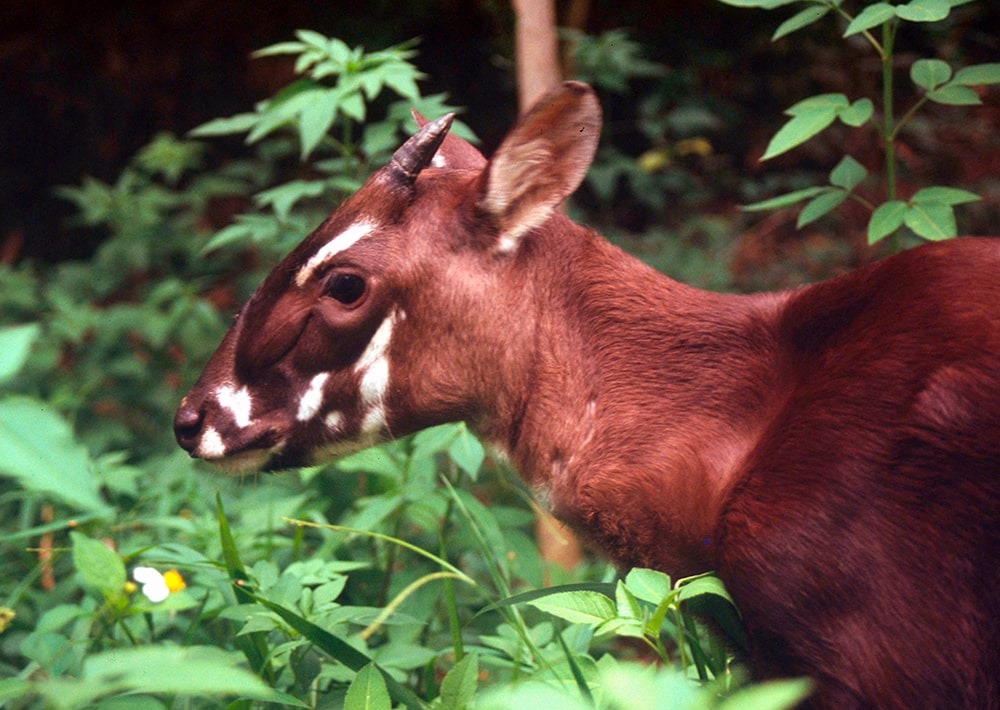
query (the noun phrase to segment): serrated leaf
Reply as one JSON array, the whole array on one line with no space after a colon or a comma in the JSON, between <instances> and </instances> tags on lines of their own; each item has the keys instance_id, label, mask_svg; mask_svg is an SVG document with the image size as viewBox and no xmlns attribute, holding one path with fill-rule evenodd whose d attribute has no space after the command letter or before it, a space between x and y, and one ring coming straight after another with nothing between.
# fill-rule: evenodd
<instances>
[{"instance_id":1,"label":"serrated leaf","mask_svg":"<svg viewBox=\"0 0 1000 710\"><path fill-rule=\"evenodd\" d=\"M203 137L227 135L247 132L254 127L258 119L257 113L241 113L233 116L215 119L207 122L189 131L187 135L191 137Z\"/></svg>"},{"instance_id":2,"label":"serrated leaf","mask_svg":"<svg viewBox=\"0 0 1000 710\"><path fill-rule=\"evenodd\" d=\"M99 593L108 600L123 596L127 578L124 564L120 556L101 542L74 531L71 535L72 545L72 557L75 569L85 584Z\"/></svg>"},{"instance_id":3,"label":"serrated leaf","mask_svg":"<svg viewBox=\"0 0 1000 710\"><path fill-rule=\"evenodd\" d=\"M842 109L838 112L838 118L844 123L852 127L858 127L862 125L870 119L873 113L874 109L872 101L867 98L861 98L852 103L849 107Z\"/></svg>"},{"instance_id":4,"label":"serrated leaf","mask_svg":"<svg viewBox=\"0 0 1000 710\"><path fill-rule=\"evenodd\" d=\"M798 217L796 226L800 229L823 216L827 214L838 206L846 199L848 192L843 190L836 189L832 189L828 192L820 195L813 199L803 208Z\"/></svg>"},{"instance_id":5,"label":"serrated leaf","mask_svg":"<svg viewBox=\"0 0 1000 710\"><path fill-rule=\"evenodd\" d=\"M863 181L868 174L866 168L857 161L851 155L845 155L838 163L830 173L829 178L831 185L850 191L862 181Z\"/></svg>"},{"instance_id":6,"label":"serrated leaf","mask_svg":"<svg viewBox=\"0 0 1000 710\"><path fill-rule=\"evenodd\" d=\"M478 654L470 653L449 670L442 681L440 691L441 710L464 710L472 700L475 694L479 673Z\"/></svg>"},{"instance_id":7,"label":"serrated leaf","mask_svg":"<svg viewBox=\"0 0 1000 710\"><path fill-rule=\"evenodd\" d=\"M606 596L598 592L582 591L575 592L560 592L537 599L530 600L526 602L544 612L573 623L581 623L595 625L616 617L614 603Z\"/></svg>"},{"instance_id":8,"label":"serrated leaf","mask_svg":"<svg viewBox=\"0 0 1000 710\"><path fill-rule=\"evenodd\" d=\"M814 137L832 124L837 115L837 109L830 107L820 107L799 112L780 129L771 140L761 160L767 160L782 154Z\"/></svg>"},{"instance_id":9,"label":"serrated leaf","mask_svg":"<svg viewBox=\"0 0 1000 710\"><path fill-rule=\"evenodd\" d=\"M843 35L845 37L851 36L887 22L895 17L895 7L886 3L879 2L875 4L867 6L849 23Z\"/></svg>"},{"instance_id":10,"label":"serrated leaf","mask_svg":"<svg viewBox=\"0 0 1000 710\"><path fill-rule=\"evenodd\" d=\"M927 93L929 99L938 103L949 105L981 105L982 101L976 92L968 87L952 83L934 90Z\"/></svg>"},{"instance_id":11,"label":"serrated leaf","mask_svg":"<svg viewBox=\"0 0 1000 710\"><path fill-rule=\"evenodd\" d=\"M919 59L912 64L910 71L910 77L915 84L929 91L945 84L952 77L952 69L948 63L938 59Z\"/></svg>"},{"instance_id":12,"label":"serrated leaf","mask_svg":"<svg viewBox=\"0 0 1000 710\"><path fill-rule=\"evenodd\" d=\"M658 605L672 593L672 587L671 578L661 571L644 568L634 568L626 575L625 586L638 598L653 604Z\"/></svg>"},{"instance_id":13,"label":"serrated leaf","mask_svg":"<svg viewBox=\"0 0 1000 710\"><path fill-rule=\"evenodd\" d=\"M485 450L480 441L462 424L459 428L458 434L449 447L448 452L452 460L475 481L485 458Z\"/></svg>"},{"instance_id":14,"label":"serrated leaf","mask_svg":"<svg viewBox=\"0 0 1000 710\"><path fill-rule=\"evenodd\" d=\"M903 222L918 235L926 239L936 241L951 238L957 236L957 226L953 208L951 205L933 202L923 202L909 205L903 217Z\"/></svg>"},{"instance_id":15,"label":"serrated leaf","mask_svg":"<svg viewBox=\"0 0 1000 710\"><path fill-rule=\"evenodd\" d=\"M895 14L900 19L915 22L934 22L946 18L950 12L950 6L947 0L912 0L908 4L895 7Z\"/></svg>"},{"instance_id":16,"label":"serrated leaf","mask_svg":"<svg viewBox=\"0 0 1000 710\"><path fill-rule=\"evenodd\" d=\"M16 396L0 400L0 475L14 477L26 491L37 491L56 498L74 510L101 511L107 508L101 499L91 460L85 448L76 440L68 423L47 403L27 397Z\"/></svg>"},{"instance_id":17,"label":"serrated leaf","mask_svg":"<svg viewBox=\"0 0 1000 710\"><path fill-rule=\"evenodd\" d=\"M828 190L826 186L816 186L795 191L754 203L742 206L741 209L745 211L761 211L782 208L792 205L815 196Z\"/></svg>"},{"instance_id":18,"label":"serrated leaf","mask_svg":"<svg viewBox=\"0 0 1000 710\"><path fill-rule=\"evenodd\" d=\"M347 117L358 123L364 123L366 116L366 106L360 89L349 93L341 97L340 109Z\"/></svg>"},{"instance_id":19,"label":"serrated leaf","mask_svg":"<svg viewBox=\"0 0 1000 710\"><path fill-rule=\"evenodd\" d=\"M344 710L391 710L391 700L383 677L373 664L368 664L358 672L348 688L344 702Z\"/></svg>"},{"instance_id":20,"label":"serrated leaf","mask_svg":"<svg viewBox=\"0 0 1000 710\"><path fill-rule=\"evenodd\" d=\"M618 617L625 619L642 619L642 610L635 595L628 589L623 580L618 580L615 590L615 601Z\"/></svg>"},{"instance_id":21,"label":"serrated leaf","mask_svg":"<svg viewBox=\"0 0 1000 710\"><path fill-rule=\"evenodd\" d=\"M980 201L981 197L975 193L962 189L938 186L931 186L920 190L911 197L910 203L913 204L932 202L949 205L954 205L963 204Z\"/></svg>"},{"instance_id":22,"label":"serrated leaf","mask_svg":"<svg viewBox=\"0 0 1000 710\"><path fill-rule=\"evenodd\" d=\"M830 8L822 5L813 5L802 10L780 24L772 36L770 40L775 41L792 33L810 25L818 21L828 13Z\"/></svg>"},{"instance_id":23,"label":"serrated leaf","mask_svg":"<svg viewBox=\"0 0 1000 710\"><path fill-rule=\"evenodd\" d=\"M985 63L983 64L973 65L961 68L956 73L952 83L965 86L983 85L1000 83L1000 63Z\"/></svg>"},{"instance_id":24,"label":"serrated leaf","mask_svg":"<svg viewBox=\"0 0 1000 710\"><path fill-rule=\"evenodd\" d=\"M905 202L894 200L882 204L874 211L869 220L868 229L868 244L874 244L895 231L902 225L907 206Z\"/></svg>"},{"instance_id":25,"label":"serrated leaf","mask_svg":"<svg viewBox=\"0 0 1000 710\"><path fill-rule=\"evenodd\" d=\"M295 31L295 36L304 43L321 51L326 52L328 47L328 38L318 32L307 29L300 29Z\"/></svg>"},{"instance_id":26,"label":"serrated leaf","mask_svg":"<svg viewBox=\"0 0 1000 710\"><path fill-rule=\"evenodd\" d=\"M7 327L0 329L0 383L10 379L20 371L28 359L32 346L40 331L40 326L36 323L20 325Z\"/></svg>"}]
</instances>

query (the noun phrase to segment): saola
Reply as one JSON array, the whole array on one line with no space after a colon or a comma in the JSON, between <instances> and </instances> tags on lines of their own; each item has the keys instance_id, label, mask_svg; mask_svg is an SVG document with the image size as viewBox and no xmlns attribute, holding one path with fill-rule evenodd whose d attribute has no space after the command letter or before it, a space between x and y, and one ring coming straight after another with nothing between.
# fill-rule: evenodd
<instances>
[{"instance_id":1,"label":"saola","mask_svg":"<svg viewBox=\"0 0 1000 710\"><path fill-rule=\"evenodd\" d=\"M590 88L567 82L547 96L512 130L489 161L448 131L450 116L427 124L269 275L244 308L175 416L177 441L192 454L236 471L308 465L435 424L464 419L485 439L506 452L543 501L622 564L656 567L676 576L716 569L742 609L751 645L751 664L760 677L805 675L817 680L816 707L1000 707L1000 241L964 239L920 247L823 283L788 292L740 296L704 292L666 278L554 210L582 181L598 142L601 110Z\"/></svg>"}]
</instances>

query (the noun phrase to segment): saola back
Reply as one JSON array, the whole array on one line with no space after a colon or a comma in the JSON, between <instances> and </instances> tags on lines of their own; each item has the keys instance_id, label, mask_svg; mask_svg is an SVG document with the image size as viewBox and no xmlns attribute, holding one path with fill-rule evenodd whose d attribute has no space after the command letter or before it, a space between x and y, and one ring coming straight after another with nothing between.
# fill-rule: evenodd
<instances>
[{"instance_id":1,"label":"saola back","mask_svg":"<svg viewBox=\"0 0 1000 710\"><path fill-rule=\"evenodd\" d=\"M808 675L818 684L811 702L819 707L1000 707L1000 302L1000 241L965 239L921 247L824 283L789 292L736 296L699 291L664 277L554 210L582 181L597 144L601 110L590 88L570 81L549 94L513 129L489 161L448 131L450 116L426 124L394 157L279 265L245 306L174 418L177 439L190 453L235 471L313 464L426 426L462 419L511 458L542 499L620 564L653 566L676 576L717 569L744 613L754 672L761 677Z\"/></svg>"}]
</instances>

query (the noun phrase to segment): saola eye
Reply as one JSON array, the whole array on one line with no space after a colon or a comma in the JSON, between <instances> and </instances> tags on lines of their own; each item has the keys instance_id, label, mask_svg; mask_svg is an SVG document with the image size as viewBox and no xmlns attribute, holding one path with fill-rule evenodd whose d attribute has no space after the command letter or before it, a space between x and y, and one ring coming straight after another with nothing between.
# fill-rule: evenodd
<instances>
[{"instance_id":1,"label":"saola eye","mask_svg":"<svg viewBox=\"0 0 1000 710\"><path fill-rule=\"evenodd\" d=\"M333 274L328 280L324 290L324 295L328 296L345 305L355 305L362 299L366 292L366 284L363 278L354 274L341 272Z\"/></svg>"}]
</instances>

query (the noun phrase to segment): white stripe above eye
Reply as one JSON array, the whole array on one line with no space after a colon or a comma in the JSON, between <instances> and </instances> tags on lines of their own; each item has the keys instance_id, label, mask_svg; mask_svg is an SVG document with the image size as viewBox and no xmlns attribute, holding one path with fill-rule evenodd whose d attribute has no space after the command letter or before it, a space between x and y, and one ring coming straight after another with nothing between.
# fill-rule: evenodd
<instances>
[{"instance_id":1,"label":"white stripe above eye","mask_svg":"<svg viewBox=\"0 0 1000 710\"><path fill-rule=\"evenodd\" d=\"M295 281L298 287L303 287L316 270L338 254L349 248L376 229L376 224L368 220L362 220L349 226L342 232L328 242L316 252L296 274Z\"/></svg>"},{"instance_id":2,"label":"white stripe above eye","mask_svg":"<svg viewBox=\"0 0 1000 710\"><path fill-rule=\"evenodd\" d=\"M252 399L247 387L235 388L230 385L223 385L214 393L220 406L232 414L235 424L242 429L249 426L251 421Z\"/></svg>"},{"instance_id":3,"label":"white stripe above eye","mask_svg":"<svg viewBox=\"0 0 1000 710\"><path fill-rule=\"evenodd\" d=\"M297 416L297 420L301 422L311 420L319 411L323 403L324 396L323 387L329 377L329 372L324 372L316 375L312 378L307 388L300 398Z\"/></svg>"}]
</instances>

